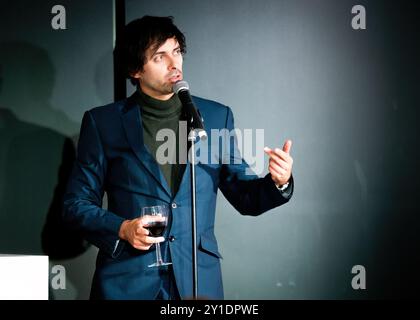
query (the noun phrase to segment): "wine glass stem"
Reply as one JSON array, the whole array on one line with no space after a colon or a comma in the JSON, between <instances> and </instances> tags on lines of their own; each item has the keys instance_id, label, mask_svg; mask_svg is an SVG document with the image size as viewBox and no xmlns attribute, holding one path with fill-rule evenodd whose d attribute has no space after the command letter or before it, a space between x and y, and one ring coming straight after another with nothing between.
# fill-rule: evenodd
<instances>
[{"instance_id":1,"label":"wine glass stem","mask_svg":"<svg viewBox=\"0 0 420 320\"><path fill-rule=\"evenodd\" d=\"M161 252L160 243L156 243L156 260L158 264L162 264L163 262L161 255Z\"/></svg>"}]
</instances>

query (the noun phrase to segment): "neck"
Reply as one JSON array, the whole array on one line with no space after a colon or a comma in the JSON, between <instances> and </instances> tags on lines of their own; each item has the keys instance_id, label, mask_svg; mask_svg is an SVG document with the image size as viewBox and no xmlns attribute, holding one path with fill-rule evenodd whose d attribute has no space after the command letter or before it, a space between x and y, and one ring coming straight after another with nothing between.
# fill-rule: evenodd
<instances>
[{"instance_id":1,"label":"neck","mask_svg":"<svg viewBox=\"0 0 420 320\"><path fill-rule=\"evenodd\" d=\"M145 93L139 88L137 92L138 103L141 107L142 113L147 116L154 117L170 117L178 114L182 107L182 105L177 95L174 94L170 99L166 100L160 100L150 96Z\"/></svg>"},{"instance_id":2,"label":"neck","mask_svg":"<svg viewBox=\"0 0 420 320\"><path fill-rule=\"evenodd\" d=\"M175 94L172 92L168 94L161 94L149 89L150 88L145 87L140 84L140 88L142 92L151 97L158 100L165 101L169 100Z\"/></svg>"}]
</instances>

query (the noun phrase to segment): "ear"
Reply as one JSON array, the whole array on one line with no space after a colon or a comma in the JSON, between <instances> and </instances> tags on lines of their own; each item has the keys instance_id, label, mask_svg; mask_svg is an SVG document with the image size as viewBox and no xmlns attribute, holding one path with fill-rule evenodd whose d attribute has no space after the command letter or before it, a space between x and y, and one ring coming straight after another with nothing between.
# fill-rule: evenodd
<instances>
[{"instance_id":1,"label":"ear","mask_svg":"<svg viewBox=\"0 0 420 320\"><path fill-rule=\"evenodd\" d=\"M141 77L142 72L140 71L136 71L138 72L134 72L130 73L130 75L131 77L136 79L140 79Z\"/></svg>"}]
</instances>

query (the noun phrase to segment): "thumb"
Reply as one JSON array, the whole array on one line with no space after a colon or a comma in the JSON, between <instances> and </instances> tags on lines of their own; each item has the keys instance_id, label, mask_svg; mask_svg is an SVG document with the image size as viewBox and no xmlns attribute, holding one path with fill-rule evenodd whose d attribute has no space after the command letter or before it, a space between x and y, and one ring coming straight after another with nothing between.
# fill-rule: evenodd
<instances>
[{"instance_id":1,"label":"thumb","mask_svg":"<svg viewBox=\"0 0 420 320\"><path fill-rule=\"evenodd\" d=\"M287 153L290 153L290 150L292 145L292 141L290 140L286 140L286 142L285 142L283 147L283 151Z\"/></svg>"},{"instance_id":2,"label":"thumb","mask_svg":"<svg viewBox=\"0 0 420 320\"><path fill-rule=\"evenodd\" d=\"M269 155L271 155L269 154L273 151L268 147L264 147L264 152Z\"/></svg>"}]
</instances>

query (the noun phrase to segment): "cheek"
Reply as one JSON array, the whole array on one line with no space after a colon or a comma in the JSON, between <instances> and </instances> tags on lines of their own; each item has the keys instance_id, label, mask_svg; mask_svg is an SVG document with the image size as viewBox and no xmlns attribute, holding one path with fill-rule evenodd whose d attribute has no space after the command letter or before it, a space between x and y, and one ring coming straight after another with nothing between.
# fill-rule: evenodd
<instances>
[{"instance_id":1,"label":"cheek","mask_svg":"<svg viewBox=\"0 0 420 320\"><path fill-rule=\"evenodd\" d=\"M143 72L142 79L146 82L152 83L156 82L160 82L161 78L165 75L164 70L164 68L159 66L154 66L152 67L150 66L146 69L144 69L144 74Z\"/></svg>"}]
</instances>

